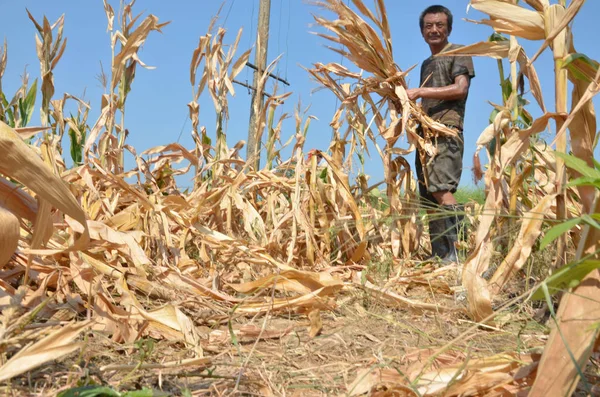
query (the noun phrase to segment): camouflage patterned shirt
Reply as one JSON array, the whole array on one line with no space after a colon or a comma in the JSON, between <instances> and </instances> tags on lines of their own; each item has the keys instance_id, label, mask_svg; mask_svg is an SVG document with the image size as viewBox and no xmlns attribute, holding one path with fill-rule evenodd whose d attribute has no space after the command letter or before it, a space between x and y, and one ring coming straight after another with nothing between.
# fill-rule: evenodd
<instances>
[{"instance_id":1,"label":"camouflage patterned shirt","mask_svg":"<svg viewBox=\"0 0 600 397\"><path fill-rule=\"evenodd\" d=\"M471 80L475 75L472 58L468 56L431 56L422 63L421 68L421 87L442 87L454 84L455 78L460 75L467 75ZM467 98L464 99L447 101L435 99L429 99L423 98L421 104L424 111L435 120L440 122L448 126L455 127L462 131L464 119ZM444 50L457 49L463 45L449 44Z\"/></svg>"}]
</instances>

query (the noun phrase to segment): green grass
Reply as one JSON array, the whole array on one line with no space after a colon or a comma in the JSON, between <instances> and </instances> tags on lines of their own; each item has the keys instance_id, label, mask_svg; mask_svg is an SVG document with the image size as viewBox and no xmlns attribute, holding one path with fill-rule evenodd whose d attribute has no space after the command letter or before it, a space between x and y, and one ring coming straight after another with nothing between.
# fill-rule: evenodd
<instances>
[{"instance_id":1,"label":"green grass","mask_svg":"<svg viewBox=\"0 0 600 397\"><path fill-rule=\"evenodd\" d=\"M454 195L458 202L464 204L469 202L474 201L479 204L483 205L485 201L485 193L483 187L471 186L465 186L463 187L459 187L457 191Z\"/></svg>"}]
</instances>

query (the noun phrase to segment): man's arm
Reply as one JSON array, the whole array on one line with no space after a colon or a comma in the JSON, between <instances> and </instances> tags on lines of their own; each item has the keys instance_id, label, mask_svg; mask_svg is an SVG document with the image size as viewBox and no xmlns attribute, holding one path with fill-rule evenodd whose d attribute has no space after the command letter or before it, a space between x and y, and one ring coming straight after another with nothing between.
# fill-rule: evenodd
<instances>
[{"instance_id":1,"label":"man's arm","mask_svg":"<svg viewBox=\"0 0 600 397\"><path fill-rule=\"evenodd\" d=\"M408 89L407 92L409 99L414 101L421 98L445 100L458 100L466 98L469 88L470 81L467 75L460 75L455 78L454 84L443 87L427 87Z\"/></svg>"}]
</instances>

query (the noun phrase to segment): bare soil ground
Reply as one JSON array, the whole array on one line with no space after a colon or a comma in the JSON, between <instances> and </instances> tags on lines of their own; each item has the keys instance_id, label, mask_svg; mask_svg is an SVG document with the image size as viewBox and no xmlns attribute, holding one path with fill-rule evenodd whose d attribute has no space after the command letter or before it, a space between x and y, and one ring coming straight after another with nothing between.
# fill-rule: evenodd
<instances>
[{"instance_id":1,"label":"bare soil ground","mask_svg":"<svg viewBox=\"0 0 600 397\"><path fill-rule=\"evenodd\" d=\"M459 290L451 290L444 294L422 285L408 287L397 284L387 287L416 301L432 303L456 310L452 312L416 311L400 307L391 307L388 301L359 288L346 289L336 298L336 310L321 313L322 329L318 335L310 337L311 325L307 316L288 313L267 314L252 318L237 316L215 318L199 329L208 338L202 342L208 363L188 361L194 355L183 343L162 341L154 342L150 336L134 346L113 343L107 336L94 332L86 336L87 344L81 353L72 355L59 362L52 362L26 375L15 379L0 390L0 394L15 396L38 396L55 395L61 390L84 385L106 385L122 392L147 388L155 390L153 395L194 396L214 395L279 396L310 396L353 395L352 385L361 371L370 368L394 369L401 376L409 377L421 368L425 371L444 365L455 364L482 357L489 357L502 353L541 353L549 328L534 319L535 309L527 305L508 306L499 316L493 327L482 327L472 323L463 311L466 303ZM196 319L203 314L202 308L195 313L188 307L187 314ZM374 280L379 284L387 280Z\"/></svg>"}]
</instances>

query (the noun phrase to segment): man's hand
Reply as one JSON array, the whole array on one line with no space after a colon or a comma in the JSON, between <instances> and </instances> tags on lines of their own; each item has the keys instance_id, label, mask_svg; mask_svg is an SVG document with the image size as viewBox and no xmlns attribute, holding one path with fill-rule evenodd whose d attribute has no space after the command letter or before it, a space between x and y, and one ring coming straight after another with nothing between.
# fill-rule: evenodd
<instances>
[{"instance_id":1,"label":"man's hand","mask_svg":"<svg viewBox=\"0 0 600 397\"><path fill-rule=\"evenodd\" d=\"M454 100L461 100L466 98L469 90L470 80L467 75L460 75L455 78L455 83L444 87L424 87L409 89L407 91L408 98L412 101L423 98L430 99L434 99L447 101Z\"/></svg>"},{"instance_id":2,"label":"man's hand","mask_svg":"<svg viewBox=\"0 0 600 397\"><path fill-rule=\"evenodd\" d=\"M412 89L408 89L407 92L408 97L411 101L415 101L421 98L422 97L421 88L414 88Z\"/></svg>"}]
</instances>

